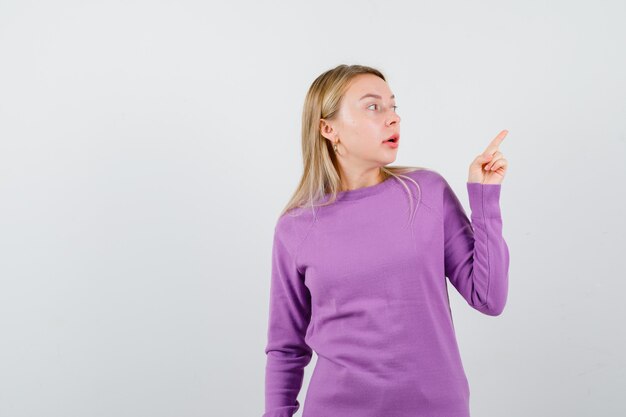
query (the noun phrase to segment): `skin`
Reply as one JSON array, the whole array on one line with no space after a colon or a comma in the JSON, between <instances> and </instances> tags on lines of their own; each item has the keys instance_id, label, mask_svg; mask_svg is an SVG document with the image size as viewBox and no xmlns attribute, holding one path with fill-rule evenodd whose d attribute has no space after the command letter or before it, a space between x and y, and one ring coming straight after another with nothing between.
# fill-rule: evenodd
<instances>
[{"instance_id":1,"label":"skin","mask_svg":"<svg viewBox=\"0 0 626 417\"><path fill-rule=\"evenodd\" d=\"M391 90L386 82L373 74L362 74L353 78L342 98L339 111L335 120L320 119L320 133L333 144L337 143L337 156L342 184L342 190L351 190L378 184L382 181L380 167L392 163L396 158L399 147L393 148L382 142L395 133L400 133L400 117L396 112L396 103ZM503 129L469 165L468 182L476 182L486 184L501 184L508 168L508 162L498 148L509 131ZM367 93L376 94L382 98L368 97L361 99Z\"/></svg>"},{"instance_id":2,"label":"skin","mask_svg":"<svg viewBox=\"0 0 626 417\"><path fill-rule=\"evenodd\" d=\"M499 150L499 146L508 133L508 130L502 130L489 144L484 151L473 160L469 168L468 182L476 182L484 184L500 184L502 183L508 167L508 162Z\"/></svg>"},{"instance_id":3,"label":"skin","mask_svg":"<svg viewBox=\"0 0 626 417\"><path fill-rule=\"evenodd\" d=\"M393 134L400 132L400 117L395 110L395 100L390 98L393 94L386 82L373 74L361 74L353 78L342 98L339 111L335 120L320 119L320 130L322 135L333 143L337 142L339 170L343 190L351 190L376 184L382 181L380 167L389 164L395 160L399 148L393 148L382 143ZM370 97L359 100L362 96L369 93L379 95L381 99Z\"/></svg>"}]
</instances>

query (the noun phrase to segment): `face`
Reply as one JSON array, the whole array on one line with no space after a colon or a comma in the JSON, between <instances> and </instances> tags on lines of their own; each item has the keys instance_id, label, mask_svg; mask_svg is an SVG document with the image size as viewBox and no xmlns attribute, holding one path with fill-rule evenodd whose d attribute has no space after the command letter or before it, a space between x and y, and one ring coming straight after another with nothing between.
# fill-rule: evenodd
<instances>
[{"instance_id":1,"label":"face","mask_svg":"<svg viewBox=\"0 0 626 417\"><path fill-rule=\"evenodd\" d=\"M343 97L336 120L321 120L321 132L324 137L334 143L339 140L338 146L339 159L342 164L353 164L366 169L385 165L395 161L398 150L398 139L395 146L383 142L396 133L399 140L400 128L400 118L396 112L396 103L393 94L385 81L372 74L361 74L353 78Z\"/></svg>"}]
</instances>

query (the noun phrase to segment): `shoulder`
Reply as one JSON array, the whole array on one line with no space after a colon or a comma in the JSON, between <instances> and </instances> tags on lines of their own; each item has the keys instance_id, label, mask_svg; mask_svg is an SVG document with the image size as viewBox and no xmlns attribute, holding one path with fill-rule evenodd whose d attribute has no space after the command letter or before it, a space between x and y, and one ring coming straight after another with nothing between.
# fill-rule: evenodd
<instances>
[{"instance_id":1,"label":"shoulder","mask_svg":"<svg viewBox=\"0 0 626 417\"><path fill-rule=\"evenodd\" d=\"M442 174L434 169L420 167L412 171L402 174L409 177L417 183L421 196L421 200L431 207L435 207L440 205L441 199L446 190L450 188L449 183Z\"/></svg>"},{"instance_id":2,"label":"shoulder","mask_svg":"<svg viewBox=\"0 0 626 417\"><path fill-rule=\"evenodd\" d=\"M444 214L445 201L454 195L449 183L446 179L443 174L433 169L420 167L415 170L402 174L409 177L416 182L419 188L419 203L427 207L431 211L437 213L442 218Z\"/></svg>"},{"instance_id":3,"label":"shoulder","mask_svg":"<svg viewBox=\"0 0 626 417\"><path fill-rule=\"evenodd\" d=\"M298 248L305 239L316 221L316 217L311 208L299 208L293 208L279 216L275 224L274 233L274 239L278 240L294 254L296 253Z\"/></svg>"},{"instance_id":4,"label":"shoulder","mask_svg":"<svg viewBox=\"0 0 626 417\"><path fill-rule=\"evenodd\" d=\"M430 168L419 167L414 170L403 174L408 176L415 180L420 181L420 184L427 186L436 187L438 188L447 184L447 182L442 174L435 170Z\"/></svg>"}]
</instances>

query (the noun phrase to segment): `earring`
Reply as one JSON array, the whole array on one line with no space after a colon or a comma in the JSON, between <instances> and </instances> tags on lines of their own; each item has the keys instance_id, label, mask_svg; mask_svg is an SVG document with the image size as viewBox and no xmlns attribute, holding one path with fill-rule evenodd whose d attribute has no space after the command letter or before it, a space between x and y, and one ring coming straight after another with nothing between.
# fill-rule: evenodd
<instances>
[{"instance_id":1,"label":"earring","mask_svg":"<svg viewBox=\"0 0 626 417\"><path fill-rule=\"evenodd\" d=\"M337 147L337 145L338 141L333 144L333 148L336 154L338 152Z\"/></svg>"}]
</instances>

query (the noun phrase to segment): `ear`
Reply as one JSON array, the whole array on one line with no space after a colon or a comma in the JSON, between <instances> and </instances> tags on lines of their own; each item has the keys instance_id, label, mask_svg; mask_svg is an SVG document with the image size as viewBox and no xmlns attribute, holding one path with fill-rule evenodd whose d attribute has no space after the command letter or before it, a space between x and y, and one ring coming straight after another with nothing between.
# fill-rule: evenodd
<instances>
[{"instance_id":1,"label":"ear","mask_svg":"<svg viewBox=\"0 0 626 417\"><path fill-rule=\"evenodd\" d=\"M337 133L334 128L328 121L324 119L320 119L320 124L319 126L321 135L332 142L334 141L337 135Z\"/></svg>"}]
</instances>

